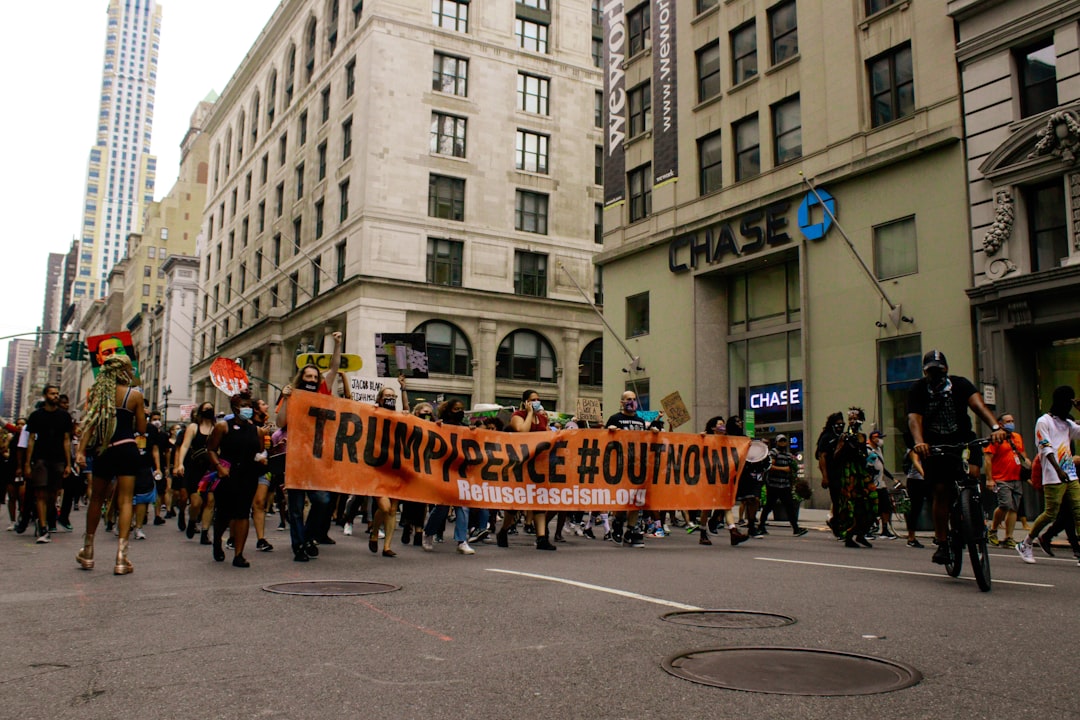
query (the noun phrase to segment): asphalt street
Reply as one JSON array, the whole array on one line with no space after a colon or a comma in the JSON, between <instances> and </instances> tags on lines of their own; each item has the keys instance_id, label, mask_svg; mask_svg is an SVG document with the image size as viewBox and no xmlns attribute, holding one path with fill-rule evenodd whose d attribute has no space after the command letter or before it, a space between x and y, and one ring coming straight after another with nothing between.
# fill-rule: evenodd
<instances>
[{"instance_id":1,"label":"asphalt street","mask_svg":"<svg viewBox=\"0 0 1080 720\"><path fill-rule=\"evenodd\" d=\"M809 516L810 535L795 539L784 525L772 524L770 536L733 548L722 535L708 548L680 530L639 550L573 536L555 552L536 552L528 535L512 536L509 550L483 543L471 557L458 555L449 541L430 553L396 543L398 558L369 554L365 536L345 537L334 527L335 545L307 564L293 563L286 534L267 529L274 553L248 552L249 570L211 561L210 549L184 537L173 524L147 528L149 539L131 543L135 574L118 578L110 573L116 540L99 532L96 570L84 572L74 563L84 517L74 516L75 531L38 546L31 534L0 533L0 718L325 718L330 717L441 718L883 718L1080 717L1080 687L1072 677L1078 658L1080 569L1066 548L1026 566L1013 551L994 550L992 593L979 593L967 570L955 581L930 562L931 549L910 549L901 541L878 541L873 549L847 550ZM924 678L911 688L869 696L809 697L742 692L700 685L669 675L661 666L666 658L693 649L732 647L816 648L870 655L914 666ZM661 616L683 607L737 609L790 615L798 622L781 628L718 630L666 623ZM270 584L307 580L363 580L400 586L394 592L358 597L301 597L265 592Z\"/></svg>"}]
</instances>

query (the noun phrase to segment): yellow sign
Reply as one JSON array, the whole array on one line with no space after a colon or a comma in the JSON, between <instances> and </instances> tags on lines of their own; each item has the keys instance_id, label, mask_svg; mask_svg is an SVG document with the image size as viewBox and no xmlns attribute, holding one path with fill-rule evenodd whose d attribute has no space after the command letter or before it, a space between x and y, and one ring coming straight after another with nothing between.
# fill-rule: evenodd
<instances>
[{"instance_id":1,"label":"yellow sign","mask_svg":"<svg viewBox=\"0 0 1080 720\"><path fill-rule=\"evenodd\" d=\"M300 369L309 364L318 366L320 370L325 371L329 369L332 357L332 353L305 353L297 356L296 359L297 368ZM359 355L343 354L340 357L340 372L355 372L359 370L363 367L363 361Z\"/></svg>"}]
</instances>

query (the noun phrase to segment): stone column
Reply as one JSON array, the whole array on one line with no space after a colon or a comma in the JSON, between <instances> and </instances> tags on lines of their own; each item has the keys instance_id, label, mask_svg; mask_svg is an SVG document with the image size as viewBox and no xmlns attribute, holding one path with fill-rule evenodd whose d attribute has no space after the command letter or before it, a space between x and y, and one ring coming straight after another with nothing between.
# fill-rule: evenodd
<instances>
[{"instance_id":1,"label":"stone column","mask_svg":"<svg viewBox=\"0 0 1080 720\"><path fill-rule=\"evenodd\" d=\"M580 359L580 332L576 329L563 329L561 346L558 359L557 378L559 385L558 411L572 414L575 411L579 388L579 377L578 366Z\"/></svg>"},{"instance_id":2,"label":"stone column","mask_svg":"<svg viewBox=\"0 0 1080 720\"><path fill-rule=\"evenodd\" d=\"M489 320L480 320L478 324L478 336L474 345L473 374L474 394L473 403L494 403L496 394L496 380L497 322Z\"/></svg>"}]
</instances>

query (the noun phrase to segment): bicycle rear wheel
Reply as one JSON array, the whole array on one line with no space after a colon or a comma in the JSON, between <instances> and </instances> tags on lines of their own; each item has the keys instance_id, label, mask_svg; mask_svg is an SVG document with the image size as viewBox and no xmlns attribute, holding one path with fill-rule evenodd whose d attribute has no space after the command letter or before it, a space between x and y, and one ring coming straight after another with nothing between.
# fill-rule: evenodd
<instances>
[{"instance_id":1,"label":"bicycle rear wheel","mask_svg":"<svg viewBox=\"0 0 1080 720\"><path fill-rule=\"evenodd\" d=\"M986 528L979 499L969 488L961 489L959 501L962 517L964 540L967 547L972 566L973 575L980 590L984 592L991 591L991 579Z\"/></svg>"}]
</instances>

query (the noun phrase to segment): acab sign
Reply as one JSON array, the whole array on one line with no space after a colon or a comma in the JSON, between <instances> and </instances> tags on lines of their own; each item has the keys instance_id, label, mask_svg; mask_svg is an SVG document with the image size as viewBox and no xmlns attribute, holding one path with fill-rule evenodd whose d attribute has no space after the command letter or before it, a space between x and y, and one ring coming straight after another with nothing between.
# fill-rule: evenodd
<instances>
[{"instance_id":1,"label":"acab sign","mask_svg":"<svg viewBox=\"0 0 1080 720\"><path fill-rule=\"evenodd\" d=\"M699 267L702 262L707 265L719 264L728 256L741 257L757 252L768 246L777 246L789 243L792 239L787 230L791 201L782 201L746 213L739 217L710 226L703 230L673 238L669 245L669 270L674 273L686 272ZM817 241L824 238L832 224L829 214L822 211L822 222L811 223L812 209L823 202L831 214L836 215L836 200L826 190L819 188L804 197L797 210L797 220L801 234L808 240Z\"/></svg>"}]
</instances>

